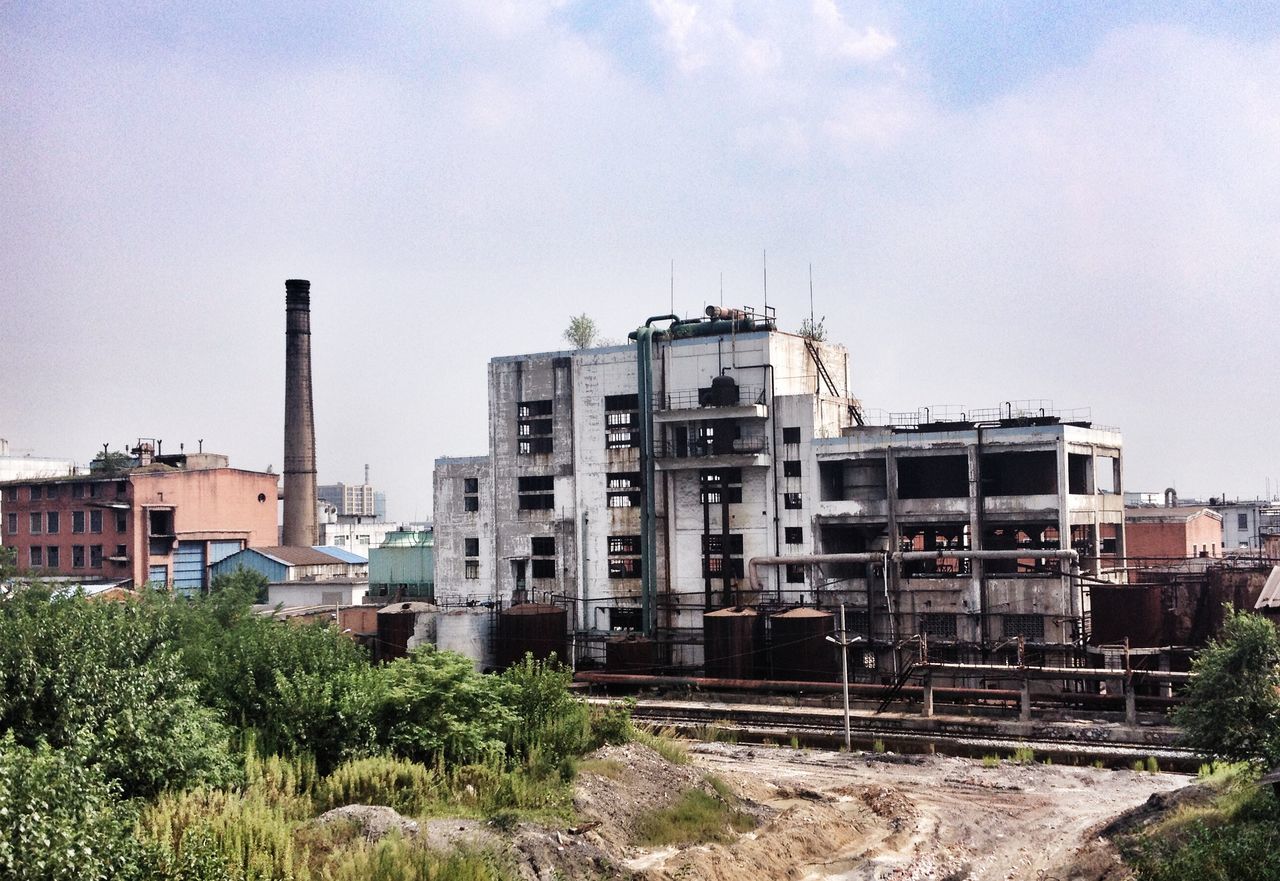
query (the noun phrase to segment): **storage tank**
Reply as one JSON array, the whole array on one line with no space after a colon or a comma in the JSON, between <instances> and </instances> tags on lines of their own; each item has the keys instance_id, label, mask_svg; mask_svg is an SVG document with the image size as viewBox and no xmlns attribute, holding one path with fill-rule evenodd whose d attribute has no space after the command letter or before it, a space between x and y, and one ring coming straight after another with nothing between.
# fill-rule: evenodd
<instances>
[{"instance_id":1,"label":"storage tank","mask_svg":"<svg viewBox=\"0 0 1280 881\"><path fill-rule=\"evenodd\" d=\"M433 604L422 602L391 603L377 611L377 641L374 654L380 660L390 660L405 656L417 646L437 642L436 622L438 610Z\"/></svg>"},{"instance_id":2,"label":"storage tank","mask_svg":"<svg viewBox=\"0 0 1280 881\"><path fill-rule=\"evenodd\" d=\"M493 611L482 607L469 607L443 610L436 615L436 645L439 650L456 652L470 658L478 671L485 672L495 668L495 659L493 655Z\"/></svg>"},{"instance_id":3,"label":"storage tank","mask_svg":"<svg viewBox=\"0 0 1280 881\"><path fill-rule=\"evenodd\" d=\"M838 648L832 643L825 640L836 631L834 613L810 607L798 607L769 616L771 678L778 680L811 681L833 681L838 678Z\"/></svg>"},{"instance_id":4,"label":"storage tank","mask_svg":"<svg viewBox=\"0 0 1280 881\"><path fill-rule=\"evenodd\" d=\"M657 643L649 638L636 635L629 635L611 638L606 643L606 670L611 673L653 674L657 666Z\"/></svg>"},{"instance_id":5,"label":"storage tank","mask_svg":"<svg viewBox=\"0 0 1280 881\"><path fill-rule=\"evenodd\" d=\"M762 674L760 652L762 642L763 618L752 608L740 607L728 607L705 613L703 617L704 635L704 673L709 678L742 679L759 678Z\"/></svg>"},{"instance_id":6,"label":"storage tank","mask_svg":"<svg viewBox=\"0 0 1280 881\"><path fill-rule=\"evenodd\" d=\"M553 605L533 603L525 603L503 610L499 616L496 654L499 669L506 669L523 658L526 653L532 653L536 659L545 659L554 653L560 663L568 663L567 640L567 610Z\"/></svg>"}]
</instances>

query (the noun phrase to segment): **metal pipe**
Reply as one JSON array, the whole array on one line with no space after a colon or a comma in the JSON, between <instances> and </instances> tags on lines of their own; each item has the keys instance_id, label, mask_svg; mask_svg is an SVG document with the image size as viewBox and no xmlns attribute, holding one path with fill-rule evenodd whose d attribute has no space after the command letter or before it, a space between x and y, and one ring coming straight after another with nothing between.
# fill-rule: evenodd
<instances>
[{"instance_id":1,"label":"metal pipe","mask_svg":"<svg viewBox=\"0 0 1280 881\"><path fill-rule=\"evenodd\" d=\"M837 682L785 680L763 680L611 673L583 671L574 674L574 681L586 684L631 686L636 687L683 687L710 690L727 690L751 692L794 691L835 694L842 692L842 684ZM1009 700L1020 700L1021 691L1016 689L987 689L952 687L934 687L935 695L959 698ZM880 699L892 686L857 683L849 683L849 693ZM906 686L897 693L919 697L923 690L920 686Z\"/></svg>"},{"instance_id":2,"label":"metal pipe","mask_svg":"<svg viewBox=\"0 0 1280 881\"><path fill-rule=\"evenodd\" d=\"M637 376L640 410L642 491L643 498L641 540L642 625L644 635L652 638L656 632L656 534L657 530L656 511L656 474L653 429L653 392L652 359L655 330L651 325L656 321L679 321L679 317L673 314L648 317L642 327L633 332L637 347Z\"/></svg>"},{"instance_id":3,"label":"metal pipe","mask_svg":"<svg viewBox=\"0 0 1280 881\"><path fill-rule=\"evenodd\" d=\"M752 591L761 591L762 587L759 572L759 566L779 566L793 564L837 563L865 563L883 560L886 555L882 552L857 552L855 553L839 553L752 557L748 563L748 581Z\"/></svg>"}]
</instances>

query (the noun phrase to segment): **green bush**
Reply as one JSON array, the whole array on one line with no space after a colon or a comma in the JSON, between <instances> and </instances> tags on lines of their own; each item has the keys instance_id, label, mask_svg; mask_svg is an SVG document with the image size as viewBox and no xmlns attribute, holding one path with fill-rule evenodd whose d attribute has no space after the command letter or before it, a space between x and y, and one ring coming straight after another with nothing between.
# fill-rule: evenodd
<instances>
[{"instance_id":1,"label":"green bush","mask_svg":"<svg viewBox=\"0 0 1280 881\"><path fill-rule=\"evenodd\" d=\"M319 784L316 795L319 808L325 810L350 804L384 805L409 816L423 816L446 796L445 783L437 772L421 764L386 756L376 756L351 761L339 767Z\"/></svg>"},{"instance_id":2,"label":"green bush","mask_svg":"<svg viewBox=\"0 0 1280 881\"><path fill-rule=\"evenodd\" d=\"M154 856L130 835L134 817L117 799L118 786L105 780L99 770L84 766L72 752L54 750L43 743L31 749L16 744L11 732L0 741L0 877L17 881L79 881L83 879L141 879L149 876L159 866Z\"/></svg>"},{"instance_id":3,"label":"green bush","mask_svg":"<svg viewBox=\"0 0 1280 881\"><path fill-rule=\"evenodd\" d=\"M673 844L725 843L733 840L735 832L745 832L755 827L755 821L750 815L736 809L724 800L699 789L692 789L684 792L670 805L642 816L637 823L636 839L639 844L652 847Z\"/></svg>"},{"instance_id":4,"label":"green bush","mask_svg":"<svg viewBox=\"0 0 1280 881\"><path fill-rule=\"evenodd\" d=\"M591 732L594 745L615 744L624 744L633 738L632 716L636 703L635 698L630 698L603 706L595 706L591 708Z\"/></svg>"}]
</instances>

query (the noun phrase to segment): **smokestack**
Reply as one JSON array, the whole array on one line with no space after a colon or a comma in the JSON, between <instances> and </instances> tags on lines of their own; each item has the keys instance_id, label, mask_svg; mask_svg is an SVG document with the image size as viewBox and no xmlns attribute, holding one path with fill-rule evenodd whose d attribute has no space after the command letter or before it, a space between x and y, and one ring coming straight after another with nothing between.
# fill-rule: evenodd
<instances>
[{"instance_id":1,"label":"smokestack","mask_svg":"<svg viewBox=\"0 0 1280 881\"><path fill-rule=\"evenodd\" d=\"M316 473L310 343L310 284L308 280L286 279L286 375L283 484L283 544L287 546L312 546L317 543L316 512Z\"/></svg>"}]
</instances>

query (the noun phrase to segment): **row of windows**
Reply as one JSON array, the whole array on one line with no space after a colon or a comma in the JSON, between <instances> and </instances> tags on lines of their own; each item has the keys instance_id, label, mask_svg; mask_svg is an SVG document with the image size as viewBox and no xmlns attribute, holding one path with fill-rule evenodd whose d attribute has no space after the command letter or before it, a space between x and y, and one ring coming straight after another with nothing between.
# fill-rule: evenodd
<instances>
[{"instance_id":1,"label":"row of windows","mask_svg":"<svg viewBox=\"0 0 1280 881\"><path fill-rule=\"evenodd\" d=\"M63 488L67 484L34 484L27 487L29 501L54 500L63 497ZM92 483L75 483L70 485L70 495L72 499L99 498L105 494L106 482L94 482ZM6 500L12 502L19 501L19 486L8 486L6 490ZM116 481L114 485L116 498L127 494L127 481Z\"/></svg>"},{"instance_id":2,"label":"row of windows","mask_svg":"<svg viewBox=\"0 0 1280 881\"><path fill-rule=\"evenodd\" d=\"M1036 614L1006 614L1001 616L1004 636L1008 638L1022 636L1026 641L1043 642L1045 637L1044 616ZM959 615L946 613L923 613L918 616L919 632L931 639L954 641L957 637L957 624Z\"/></svg>"},{"instance_id":3,"label":"row of windows","mask_svg":"<svg viewBox=\"0 0 1280 881\"><path fill-rule=\"evenodd\" d=\"M71 548L71 568L85 568L87 558L89 568L102 568L104 556L104 547L100 545L87 546L74 544ZM61 548L57 546L32 546L29 550L29 564L31 568L45 568L56 569L61 568ZM127 546L117 545L114 557L122 558L127 555Z\"/></svg>"},{"instance_id":4,"label":"row of windows","mask_svg":"<svg viewBox=\"0 0 1280 881\"><path fill-rule=\"evenodd\" d=\"M51 534L58 534L62 527L61 511L30 512L28 524L30 535ZM103 533L103 512L99 510L71 511L71 533L78 534L87 532L97 534ZM19 516L17 512L8 512L6 519L6 530L9 535L17 535L19 531ZM116 533L127 533L128 521L127 512L119 511L115 514Z\"/></svg>"}]
</instances>

